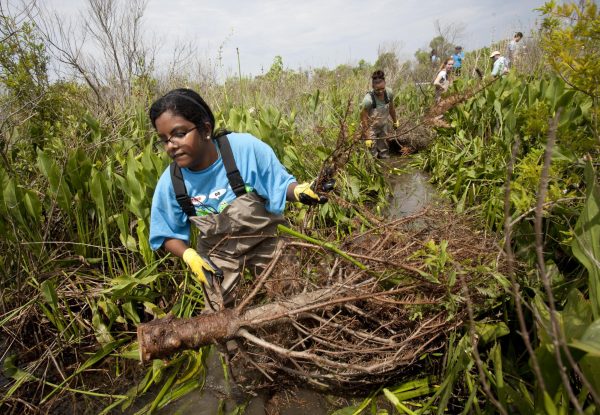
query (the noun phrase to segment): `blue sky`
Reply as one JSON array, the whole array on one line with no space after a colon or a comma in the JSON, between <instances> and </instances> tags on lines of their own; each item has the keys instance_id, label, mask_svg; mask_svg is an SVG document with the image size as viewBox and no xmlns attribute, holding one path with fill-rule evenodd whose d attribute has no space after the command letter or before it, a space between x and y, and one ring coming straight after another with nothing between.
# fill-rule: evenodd
<instances>
[{"instance_id":1,"label":"blue sky","mask_svg":"<svg viewBox=\"0 0 600 415\"><path fill-rule=\"evenodd\" d=\"M458 24L465 28L458 41L466 50L488 45L493 41L510 37L514 31L519 30L527 34L539 18L539 12L532 10L542 5L544 1L524 0L373 0L369 2L354 0L265 0L261 1L239 0L200 1L196 0L149 0L144 18L145 32L159 40L158 65L170 59L174 46L183 42L193 42L198 51L197 59L216 62L220 51L222 72L227 76L237 72L237 47L239 51L242 71L246 75L256 75L268 70L275 56L282 56L285 68L306 69L324 66L332 68L340 64L354 64L362 59L372 63L376 60L379 47L394 47L401 58L410 59L418 48L426 48L435 34L434 21L439 20L443 25ZM46 6L66 15L73 15L86 4L84 0L45 0Z\"/></svg>"}]
</instances>

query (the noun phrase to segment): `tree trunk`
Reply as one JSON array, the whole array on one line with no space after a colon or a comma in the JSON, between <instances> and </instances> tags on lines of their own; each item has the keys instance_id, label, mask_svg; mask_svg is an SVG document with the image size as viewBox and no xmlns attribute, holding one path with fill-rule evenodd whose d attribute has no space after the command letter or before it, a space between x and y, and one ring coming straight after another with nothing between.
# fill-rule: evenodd
<instances>
[{"instance_id":1,"label":"tree trunk","mask_svg":"<svg viewBox=\"0 0 600 415\"><path fill-rule=\"evenodd\" d=\"M210 314L203 314L190 318L176 318L171 315L138 325L137 336L139 344L140 356L143 363L152 359L163 358L182 350L193 349L212 344L224 342L237 336L239 328L253 329L267 325L281 323L295 314L305 311L307 308L313 310L318 308L323 309L331 305L332 296L339 296L348 290L328 288L301 294L290 299L267 304L245 310L241 312L236 309L226 309Z\"/></svg>"}]
</instances>

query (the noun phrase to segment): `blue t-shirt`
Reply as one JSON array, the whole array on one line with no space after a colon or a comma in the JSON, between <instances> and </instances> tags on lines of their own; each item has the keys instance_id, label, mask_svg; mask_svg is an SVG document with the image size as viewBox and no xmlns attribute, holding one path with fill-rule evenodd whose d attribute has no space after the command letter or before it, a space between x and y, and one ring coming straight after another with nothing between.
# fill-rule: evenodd
<instances>
[{"instance_id":1,"label":"blue t-shirt","mask_svg":"<svg viewBox=\"0 0 600 415\"><path fill-rule=\"evenodd\" d=\"M228 136L235 162L248 190L253 190L264 199L267 211L276 214L281 214L285 208L286 194L289 184L296 180L279 161L270 146L250 134L244 133L230 133ZM153 250L159 249L167 238L173 238L190 242L190 224L187 217L176 200L168 167L160 177L153 195L150 226L150 243ZM181 169L187 191L199 216L220 212L236 198L227 178L221 154L210 167L200 171L192 171L186 168Z\"/></svg>"},{"instance_id":2,"label":"blue t-shirt","mask_svg":"<svg viewBox=\"0 0 600 415\"><path fill-rule=\"evenodd\" d=\"M464 52L461 51L461 52L453 54L452 56L453 62L454 60L453 68L461 68L462 64L462 60L464 59Z\"/></svg>"}]
</instances>

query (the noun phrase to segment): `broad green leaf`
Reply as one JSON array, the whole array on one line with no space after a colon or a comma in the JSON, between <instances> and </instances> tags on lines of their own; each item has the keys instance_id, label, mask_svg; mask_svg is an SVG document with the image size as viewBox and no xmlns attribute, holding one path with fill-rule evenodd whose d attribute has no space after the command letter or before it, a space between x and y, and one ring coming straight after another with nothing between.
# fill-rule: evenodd
<instances>
[{"instance_id":1,"label":"broad green leaf","mask_svg":"<svg viewBox=\"0 0 600 415\"><path fill-rule=\"evenodd\" d=\"M594 319L600 318L600 187L597 182L594 170L589 160L584 171L586 187L586 200L576 224L575 229L575 237L573 241L572 247L574 255L587 269L589 281L589 297Z\"/></svg>"},{"instance_id":2,"label":"broad green leaf","mask_svg":"<svg viewBox=\"0 0 600 415\"><path fill-rule=\"evenodd\" d=\"M119 355L120 357L132 360L140 361L139 346L138 342L134 341L125 346L120 350Z\"/></svg>"},{"instance_id":3,"label":"broad green leaf","mask_svg":"<svg viewBox=\"0 0 600 415\"><path fill-rule=\"evenodd\" d=\"M540 318L540 320L536 326L538 328L537 333L542 343L548 345L552 344L552 332L550 328L550 316L548 308L543 299L542 295L538 293L534 298L533 304Z\"/></svg>"},{"instance_id":4,"label":"broad green leaf","mask_svg":"<svg viewBox=\"0 0 600 415\"><path fill-rule=\"evenodd\" d=\"M399 400L404 401L433 394L440 387L433 385L433 379L427 377L423 378L409 381L402 384L391 389L390 390Z\"/></svg>"},{"instance_id":5,"label":"broad green leaf","mask_svg":"<svg viewBox=\"0 0 600 415\"><path fill-rule=\"evenodd\" d=\"M544 391L543 393L543 397L544 405L546 412L549 415L559 415L558 411L554 402L548 392Z\"/></svg>"},{"instance_id":6,"label":"broad green leaf","mask_svg":"<svg viewBox=\"0 0 600 415\"><path fill-rule=\"evenodd\" d=\"M7 399L11 397L25 382L34 381L38 380L34 376L27 372L21 369L16 365L17 355L10 355L5 358L3 364L3 373L5 377L14 379L15 383L7 390L3 391L3 394L0 398L0 405Z\"/></svg>"},{"instance_id":7,"label":"broad green leaf","mask_svg":"<svg viewBox=\"0 0 600 415\"><path fill-rule=\"evenodd\" d=\"M50 191L57 201L62 210L68 214L72 203L72 195L65 181L64 174L64 170L59 168L53 159L51 159L49 155L38 149L38 166L43 175L47 178L50 186Z\"/></svg>"},{"instance_id":8,"label":"broad green leaf","mask_svg":"<svg viewBox=\"0 0 600 415\"><path fill-rule=\"evenodd\" d=\"M80 148L70 155L66 165L66 176L69 183L70 187L73 192L87 192L89 188L89 181L92 168L92 162L88 155L84 151L84 150Z\"/></svg>"},{"instance_id":9,"label":"broad green leaf","mask_svg":"<svg viewBox=\"0 0 600 415\"><path fill-rule=\"evenodd\" d=\"M535 350L535 354L542 373L547 393L554 396L558 390L562 385L562 381L560 376L560 372L553 349L552 344L547 343L541 345Z\"/></svg>"},{"instance_id":10,"label":"broad green leaf","mask_svg":"<svg viewBox=\"0 0 600 415\"><path fill-rule=\"evenodd\" d=\"M594 357L600 357L600 344L595 343L591 343L576 339L570 342L569 345L586 353Z\"/></svg>"},{"instance_id":11,"label":"broad green leaf","mask_svg":"<svg viewBox=\"0 0 600 415\"><path fill-rule=\"evenodd\" d=\"M122 306L123 311L126 317L136 325L140 323L140 319L134 304L132 301L127 301L129 302L125 302Z\"/></svg>"},{"instance_id":12,"label":"broad green leaf","mask_svg":"<svg viewBox=\"0 0 600 415\"><path fill-rule=\"evenodd\" d=\"M494 324L486 323L482 323L476 322L475 327L477 334L481 339L480 343L485 344L497 339L510 333L510 330L507 325L503 322L493 323Z\"/></svg>"},{"instance_id":13,"label":"broad green leaf","mask_svg":"<svg viewBox=\"0 0 600 415\"><path fill-rule=\"evenodd\" d=\"M120 317L122 321L121 314L117 305L110 299L104 300L99 300L96 305L101 309L108 318L111 324L114 322L119 320Z\"/></svg>"},{"instance_id":14,"label":"broad green leaf","mask_svg":"<svg viewBox=\"0 0 600 415\"><path fill-rule=\"evenodd\" d=\"M600 357L600 319L598 319L589 325L583 334L580 339L573 340L570 345L584 351L589 354L595 357Z\"/></svg>"},{"instance_id":15,"label":"broad green leaf","mask_svg":"<svg viewBox=\"0 0 600 415\"><path fill-rule=\"evenodd\" d=\"M104 322L102 317L97 308L93 309L92 321L92 325L94 329L94 334L99 343L103 345L108 345L115 341L108 328Z\"/></svg>"},{"instance_id":16,"label":"broad green leaf","mask_svg":"<svg viewBox=\"0 0 600 415\"><path fill-rule=\"evenodd\" d=\"M493 104L494 109L497 115L500 120L503 120L502 107L501 103L499 100L495 100Z\"/></svg>"},{"instance_id":17,"label":"broad green leaf","mask_svg":"<svg viewBox=\"0 0 600 415\"><path fill-rule=\"evenodd\" d=\"M26 188L23 192L23 203L30 218L32 219L29 223L30 227L31 225L41 227L42 210L42 206L39 199L38 195L34 191Z\"/></svg>"},{"instance_id":18,"label":"broad green leaf","mask_svg":"<svg viewBox=\"0 0 600 415\"><path fill-rule=\"evenodd\" d=\"M557 101L556 104L556 109L560 108L564 108L570 104L571 104L574 95L576 91L574 90L566 90L562 95Z\"/></svg>"},{"instance_id":19,"label":"broad green leaf","mask_svg":"<svg viewBox=\"0 0 600 415\"><path fill-rule=\"evenodd\" d=\"M24 371L17 366L16 362L18 355L10 355L5 358L3 364L3 373L5 377L11 378L16 380L23 379L27 381L33 380L37 379L29 373Z\"/></svg>"},{"instance_id":20,"label":"broad green leaf","mask_svg":"<svg viewBox=\"0 0 600 415\"><path fill-rule=\"evenodd\" d=\"M8 179L3 193L6 211L9 212L7 213L24 227L28 226L28 221L24 219L26 216L26 212L23 208L22 199L22 193L21 189L17 186L13 179Z\"/></svg>"},{"instance_id":21,"label":"broad green leaf","mask_svg":"<svg viewBox=\"0 0 600 415\"><path fill-rule=\"evenodd\" d=\"M399 412L400 413L406 413L410 415L415 415L415 412L412 411L401 402L400 401L389 389L385 388L383 390L385 396Z\"/></svg>"},{"instance_id":22,"label":"broad green leaf","mask_svg":"<svg viewBox=\"0 0 600 415\"><path fill-rule=\"evenodd\" d=\"M518 385L521 387L518 391L506 383L505 387L505 391L507 398L511 403L513 405L517 407L518 413L523 414L529 414L534 412L534 405L530 393L524 385L523 387L523 382L519 380L520 384Z\"/></svg>"},{"instance_id":23,"label":"broad green leaf","mask_svg":"<svg viewBox=\"0 0 600 415\"><path fill-rule=\"evenodd\" d=\"M591 308L589 302L578 289L575 288L570 290L567 296L567 301L561 314L563 319L564 331L568 341L571 339L580 339L588 327L592 322Z\"/></svg>"},{"instance_id":24,"label":"broad green leaf","mask_svg":"<svg viewBox=\"0 0 600 415\"><path fill-rule=\"evenodd\" d=\"M46 280L42 282L40 288L45 300L52 308L55 312L58 308L58 299L55 287L54 281L50 280Z\"/></svg>"}]
</instances>

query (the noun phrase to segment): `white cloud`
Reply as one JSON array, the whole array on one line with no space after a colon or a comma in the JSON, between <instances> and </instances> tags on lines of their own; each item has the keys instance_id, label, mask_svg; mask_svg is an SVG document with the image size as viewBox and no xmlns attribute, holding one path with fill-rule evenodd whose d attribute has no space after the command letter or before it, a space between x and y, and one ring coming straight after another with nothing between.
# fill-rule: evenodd
<instances>
[{"instance_id":1,"label":"white cloud","mask_svg":"<svg viewBox=\"0 0 600 415\"><path fill-rule=\"evenodd\" d=\"M434 20L440 20L443 24L460 23L466 28L459 42L467 49L480 47L509 36L512 31L531 28L539 13L533 11L543 1L525 0L451 0L375 0L368 2L361 0L265 0L261 1L239 0L204 1L184 0L149 0L144 19L147 32L159 40L162 51L159 59L168 59L177 43L192 41L197 45L201 56L216 59L220 47L224 71L237 72L237 47L240 54L242 70L245 74L259 74L261 69L268 70L275 56L280 54L287 68L326 66L333 67L343 63L354 63L361 58L374 63L379 45L395 43L403 45L402 56L411 57L418 48L425 48L434 36ZM47 5L63 12L83 8L85 2L72 0L46 0Z\"/></svg>"}]
</instances>

